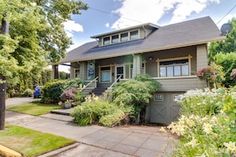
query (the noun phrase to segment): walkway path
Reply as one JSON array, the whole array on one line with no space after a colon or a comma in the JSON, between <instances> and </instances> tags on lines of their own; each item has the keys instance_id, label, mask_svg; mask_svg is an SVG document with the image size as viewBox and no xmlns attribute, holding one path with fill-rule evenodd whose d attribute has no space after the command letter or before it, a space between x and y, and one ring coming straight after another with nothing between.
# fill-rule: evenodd
<instances>
[{"instance_id":1,"label":"walkway path","mask_svg":"<svg viewBox=\"0 0 236 157\"><path fill-rule=\"evenodd\" d=\"M53 134L62 136L73 139L81 143L77 148L58 155L58 157L68 157L81 156L89 157L96 156L94 157L115 156L146 156L150 157L155 156L168 156L172 152L175 145L177 141L173 136L160 132L159 127L135 126L131 126L108 128L95 125L83 127L79 127L70 122L71 119L56 116L56 117L50 114L38 117L22 114L11 112L7 112L7 122L11 124L16 124L25 127Z\"/></svg>"}]
</instances>

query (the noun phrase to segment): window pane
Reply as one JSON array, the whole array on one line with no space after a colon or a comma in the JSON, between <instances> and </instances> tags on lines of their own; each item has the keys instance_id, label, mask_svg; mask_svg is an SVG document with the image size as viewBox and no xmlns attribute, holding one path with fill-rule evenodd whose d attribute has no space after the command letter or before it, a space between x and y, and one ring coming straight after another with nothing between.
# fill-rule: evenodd
<instances>
[{"instance_id":1,"label":"window pane","mask_svg":"<svg viewBox=\"0 0 236 157\"><path fill-rule=\"evenodd\" d=\"M102 71L102 76L101 81L104 82L110 82L110 70L104 70L106 71Z\"/></svg>"},{"instance_id":2,"label":"window pane","mask_svg":"<svg viewBox=\"0 0 236 157\"><path fill-rule=\"evenodd\" d=\"M180 76L181 74L181 66L177 65L175 65L174 68L174 76Z\"/></svg>"},{"instance_id":3,"label":"window pane","mask_svg":"<svg viewBox=\"0 0 236 157\"><path fill-rule=\"evenodd\" d=\"M110 43L110 37L107 37L103 38L103 45L109 45Z\"/></svg>"},{"instance_id":4,"label":"window pane","mask_svg":"<svg viewBox=\"0 0 236 157\"><path fill-rule=\"evenodd\" d=\"M160 77L166 77L166 67L160 67Z\"/></svg>"},{"instance_id":5,"label":"window pane","mask_svg":"<svg viewBox=\"0 0 236 157\"><path fill-rule=\"evenodd\" d=\"M112 43L118 43L119 41L119 35L116 35L112 36Z\"/></svg>"},{"instance_id":6,"label":"window pane","mask_svg":"<svg viewBox=\"0 0 236 157\"><path fill-rule=\"evenodd\" d=\"M134 40L139 38L138 31L139 30L130 32L130 40Z\"/></svg>"},{"instance_id":7,"label":"window pane","mask_svg":"<svg viewBox=\"0 0 236 157\"><path fill-rule=\"evenodd\" d=\"M167 69L167 77L172 77L173 75L173 66L168 66Z\"/></svg>"},{"instance_id":8,"label":"window pane","mask_svg":"<svg viewBox=\"0 0 236 157\"><path fill-rule=\"evenodd\" d=\"M189 75L189 66L187 65L182 65L182 75L185 76Z\"/></svg>"},{"instance_id":9,"label":"window pane","mask_svg":"<svg viewBox=\"0 0 236 157\"><path fill-rule=\"evenodd\" d=\"M128 40L128 33L125 33L121 34L121 42L129 41Z\"/></svg>"}]
</instances>

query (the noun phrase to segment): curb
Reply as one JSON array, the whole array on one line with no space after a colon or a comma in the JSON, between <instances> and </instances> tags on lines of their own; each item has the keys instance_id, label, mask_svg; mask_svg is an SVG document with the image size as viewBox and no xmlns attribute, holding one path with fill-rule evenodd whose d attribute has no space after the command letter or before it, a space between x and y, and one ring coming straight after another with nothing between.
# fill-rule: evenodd
<instances>
[{"instance_id":1,"label":"curb","mask_svg":"<svg viewBox=\"0 0 236 157\"><path fill-rule=\"evenodd\" d=\"M21 157L23 156L19 153L11 149L4 146L0 145L0 156L1 156L5 157L3 156L10 157Z\"/></svg>"},{"instance_id":2,"label":"curb","mask_svg":"<svg viewBox=\"0 0 236 157\"><path fill-rule=\"evenodd\" d=\"M58 149L47 153L39 156L37 157L51 157L57 155L61 153L72 149L77 147L79 144L80 143L75 143L70 145L69 145L65 147L61 148Z\"/></svg>"}]
</instances>

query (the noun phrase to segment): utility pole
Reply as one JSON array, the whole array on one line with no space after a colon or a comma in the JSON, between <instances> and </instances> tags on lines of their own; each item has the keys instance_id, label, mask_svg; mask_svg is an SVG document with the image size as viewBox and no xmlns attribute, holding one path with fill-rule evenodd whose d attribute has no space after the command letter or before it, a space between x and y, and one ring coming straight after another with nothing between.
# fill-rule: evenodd
<instances>
[{"instance_id":1,"label":"utility pole","mask_svg":"<svg viewBox=\"0 0 236 157\"><path fill-rule=\"evenodd\" d=\"M4 76L0 76L0 130L3 130L5 127L5 115L6 103L5 99L6 93L6 80ZM9 23L6 19L6 14L4 14L4 15L1 22L1 34L7 35L9 32Z\"/></svg>"}]
</instances>

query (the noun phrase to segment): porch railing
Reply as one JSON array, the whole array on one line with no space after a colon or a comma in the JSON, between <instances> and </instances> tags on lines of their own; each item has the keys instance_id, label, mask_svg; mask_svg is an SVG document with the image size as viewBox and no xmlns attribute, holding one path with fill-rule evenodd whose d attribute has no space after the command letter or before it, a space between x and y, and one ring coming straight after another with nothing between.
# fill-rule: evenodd
<instances>
[{"instance_id":1,"label":"porch railing","mask_svg":"<svg viewBox=\"0 0 236 157\"><path fill-rule=\"evenodd\" d=\"M96 88L97 87L97 83L98 77L96 77L96 78L92 80L81 89L81 91L85 90L87 88L92 84L94 83L94 87L92 88Z\"/></svg>"},{"instance_id":2,"label":"porch railing","mask_svg":"<svg viewBox=\"0 0 236 157\"><path fill-rule=\"evenodd\" d=\"M108 87L108 90L111 90L114 85L121 80L122 75L121 75L111 84L112 85Z\"/></svg>"}]
</instances>

